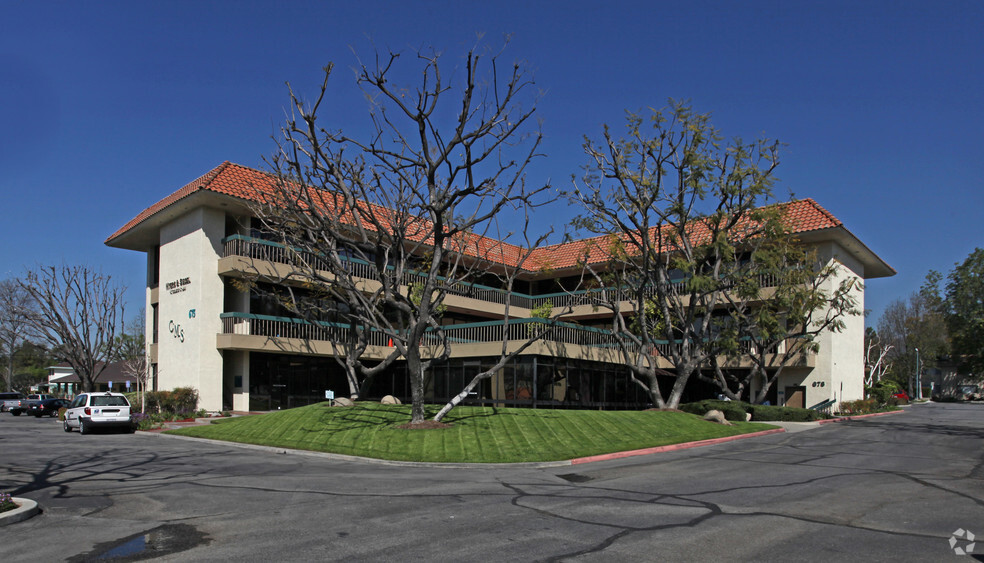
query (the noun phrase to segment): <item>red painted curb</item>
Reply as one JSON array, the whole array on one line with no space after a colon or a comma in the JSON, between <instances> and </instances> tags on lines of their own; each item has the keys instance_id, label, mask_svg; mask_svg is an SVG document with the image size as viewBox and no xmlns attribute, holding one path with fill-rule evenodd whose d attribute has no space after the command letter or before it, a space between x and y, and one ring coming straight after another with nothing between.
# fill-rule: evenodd
<instances>
[{"instance_id":1,"label":"red painted curb","mask_svg":"<svg viewBox=\"0 0 984 563\"><path fill-rule=\"evenodd\" d=\"M569 461L573 465L608 460L679 450L711 445L772 434L786 432L783 428L775 429L751 433L712 439L668 445L664 446L604 454L573 459Z\"/></svg>"},{"instance_id":2,"label":"red painted curb","mask_svg":"<svg viewBox=\"0 0 984 563\"><path fill-rule=\"evenodd\" d=\"M889 411L885 412L846 416L829 419L817 420L818 424L827 424L831 423L855 420L901 413L906 412L903 410L898 410L896 411Z\"/></svg>"}]
</instances>

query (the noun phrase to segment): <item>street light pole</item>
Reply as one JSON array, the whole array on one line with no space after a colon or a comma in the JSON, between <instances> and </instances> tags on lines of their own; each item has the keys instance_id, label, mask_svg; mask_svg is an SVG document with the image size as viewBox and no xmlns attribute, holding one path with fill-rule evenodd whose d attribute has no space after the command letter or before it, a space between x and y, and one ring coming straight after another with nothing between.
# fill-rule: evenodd
<instances>
[{"instance_id":1,"label":"street light pole","mask_svg":"<svg viewBox=\"0 0 984 563\"><path fill-rule=\"evenodd\" d=\"M915 349L916 353L916 399L922 399L921 377L920 362L919 349L917 348Z\"/></svg>"}]
</instances>

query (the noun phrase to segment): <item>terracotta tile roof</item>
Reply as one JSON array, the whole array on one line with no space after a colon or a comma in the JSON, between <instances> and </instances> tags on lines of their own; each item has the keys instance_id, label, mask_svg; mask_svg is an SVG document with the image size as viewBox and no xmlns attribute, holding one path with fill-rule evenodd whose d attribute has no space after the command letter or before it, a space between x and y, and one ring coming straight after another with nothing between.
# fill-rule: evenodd
<instances>
[{"instance_id":1,"label":"terracotta tile roof","mask_svg":"<svg viewBox=\"0 0 984 563\"><path fill-rule=\"evenodd\" d=\"M242 199L248 201L252 201L256 199L254 187L273 186L273 180L268 174L226 161L219 166L181 188L143 211L106 239L107 243L127 232L140 223L185 198L199 191L210 191Z\"/></svg>"},{"instance_id":2,"label":"terracotta tile roof","mask_svg":"<svg viewBox=\"0 0 984 563\"><path fill-rule=\"evenodd\" d=\"M106 244L121 236L158 213L197 192L209 191L237 198L247 202L258 201L264 193L272 194L276 181L270 174L226 161L217 167L146 209L106 239ZM605 235L542 247L535 250L523 268L527 270L554 269L573 267L591 250L591 263L605 261L607 252L602 251ZM844 226L841 222L812 199L804 199L778 204L784 207L793 233L803 233ZM517 265L523 254L523 248L488 237L467 234L461 242L467 254L484 258L493 262Z\"/></svg>"}]
</instances>

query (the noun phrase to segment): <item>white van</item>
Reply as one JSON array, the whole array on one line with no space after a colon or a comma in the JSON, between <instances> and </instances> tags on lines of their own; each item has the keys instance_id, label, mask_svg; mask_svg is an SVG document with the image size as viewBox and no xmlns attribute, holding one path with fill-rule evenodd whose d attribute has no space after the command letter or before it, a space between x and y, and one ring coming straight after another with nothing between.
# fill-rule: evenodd
<instances>
[{"instance_id":1,"label":"white van","mask_svg":"<svg viewBox=\"0 0 984 563\"><path fill-rule=\"evenodd\" d=\"M133 433L134 429L131 420L130 405L126 397L120 393L104 392L102 393L84 393L75 397L65 414L64 427L65 432L71 432L73 428L78 428L81 434L87 434L93 429L99 427L111 427L124 428Z\"/></svg>"}]
</instances>

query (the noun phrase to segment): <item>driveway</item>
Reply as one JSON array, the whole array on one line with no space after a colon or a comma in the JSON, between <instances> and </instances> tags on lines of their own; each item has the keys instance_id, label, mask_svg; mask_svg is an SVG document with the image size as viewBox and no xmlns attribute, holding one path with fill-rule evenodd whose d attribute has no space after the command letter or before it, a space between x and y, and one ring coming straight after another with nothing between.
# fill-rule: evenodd
<instances>
[{"instance_id":1,"label":"driveway","mask_svg":"<svg viewBox=\"0 0 984 563\"><path fill-rule=\"evenodd\" d=\"M320 456L285 454L143 434L65 434L57 421L0 415L0 490L37 500L45 512L29 521L0 528L0 544L6 561L82 561L101 556L133 561L158 556L175 561L361 560L366 561L714 561L893 561L984 560L984 541L972 556L957 559L949 540L957 529L984 535L984 405L929 404L912 407L905 413L681 451L560 468L471 468L401 467L330 460ZM953 538L957 548L969 549L965 533Z\"/></svg>"}]
</instances>

